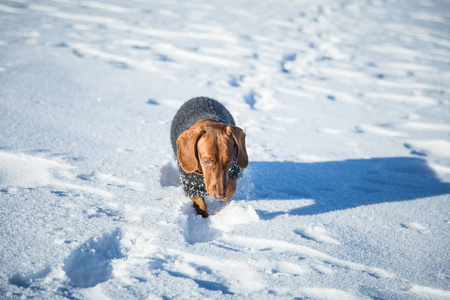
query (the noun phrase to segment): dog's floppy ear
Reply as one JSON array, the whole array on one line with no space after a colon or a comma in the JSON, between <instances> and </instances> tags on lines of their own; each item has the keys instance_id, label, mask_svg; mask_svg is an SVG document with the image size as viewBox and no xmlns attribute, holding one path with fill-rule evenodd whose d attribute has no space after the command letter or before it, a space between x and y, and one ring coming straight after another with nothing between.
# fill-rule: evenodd
<instances>
[{"instance_id":1,"label":"dog's floppy ear","mask_svg":"<svg viewBox=\"0 0 450 300\"><path fill-rule=\"evenodd\" d=\"M246 135L241 128L234 126L227 126L227 134L233 137L237 147L237 159L236 159L238 166L242 168L246 168L249 164L248 157L245 144L245 139Z\"/></svg>"},{"instance_id":2,"label":"dog's floppy ear","mask_svg":"<svg viewBox=\"0 0 450 300\"><path fill-rule=\"evenodd\" d=\"M184 171L188 173L194 173L198 166L197 151L197 143L202 134L205 133L204 129L200 127L196 128L190 129L184 132L180 135L176 141L177 143L177 157L180 165Z\"/></svg>"}]
</instances>

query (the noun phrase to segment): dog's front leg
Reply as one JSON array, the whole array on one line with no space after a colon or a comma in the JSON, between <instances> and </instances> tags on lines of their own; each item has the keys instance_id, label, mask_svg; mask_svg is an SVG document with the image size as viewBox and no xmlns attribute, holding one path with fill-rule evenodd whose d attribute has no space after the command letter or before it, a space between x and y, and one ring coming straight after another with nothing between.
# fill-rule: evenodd
<instances>
[{"instance_id":1,"label":"dog's front leg","mask_svg":"<svg viewBox=\"0 0 450 300\"><path fill-rule=\"evenodd\" d=\"M190 197L190 198L194 203L193 205L196 210L197 214L202 216L203 218L207 218L209 215L207 211L207 206L205 202L204 197Z\"/></svg>"},{"instance_id":2,"label":"dog's front leg","mask_svg":"<svg viewBox=\"0 0 450 300\"><path fill-rule=\"evenodd\" d=\"M232 178L228 180L228 188L226 196L222 201L223 202L225 202L233 197L234 193L236 189L236 186L237 180L238 179Z\"/></svg>"}]
</instances>

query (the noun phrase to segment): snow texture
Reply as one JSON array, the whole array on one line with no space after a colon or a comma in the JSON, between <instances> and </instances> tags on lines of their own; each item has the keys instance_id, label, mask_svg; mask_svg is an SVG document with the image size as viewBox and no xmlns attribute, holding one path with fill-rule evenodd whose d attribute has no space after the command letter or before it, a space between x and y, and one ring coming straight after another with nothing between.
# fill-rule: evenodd
<instances>
[{"instance_id":1,"label":"snow texture","mask_svg":"<svg viewBox=\"0 0 450 300\"><path fill-rule=\"evenodd\" d=\"M0 299L444 299L450 299L450 17L450 4L444 0L302 1L152 1L1 0L0 13ZM190 200L184 195L170 141L170 128L174 115L184 102L199 95L218 99L232 114L237 125L245 131L250 164L238 182L234 199L224 204L207 197L210 218L197 216Z\"/></svg>"}]
</instances>

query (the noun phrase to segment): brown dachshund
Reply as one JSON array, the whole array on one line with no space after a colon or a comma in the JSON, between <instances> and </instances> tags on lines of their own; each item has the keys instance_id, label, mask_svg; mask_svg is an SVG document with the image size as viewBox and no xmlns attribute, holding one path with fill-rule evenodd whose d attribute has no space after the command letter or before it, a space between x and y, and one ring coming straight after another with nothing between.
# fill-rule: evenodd
<instances>
[{"instance_id":1,"label":"brown dachshund","mask_svg":"<svg viewBox=\"0 0 450 300\"><path fill-rule=\"evenodd\" d=\"M245 145L245 134L241 128L234 126L234 121L228 111L218 102L209 98L195 98L184 104L195 104L213 110L208 114L202 114L209 117L197 119L188 129L179 134L176 140L176 153L180 169L181 181L185 192L194 203L195 208L198 214L208 218L207 206L204 198L207 192L214 199L224 202L232 198L236 189L236 182L243 168L247 167L249 163ZM176 115L172 124L172 134L177 124L176 120L180 120L180 111L190 110L183 106ZM230 118L216 118L221 113L225 113ZM215 119L208 116L215 116Z\"/></svg>"}]
</instances>

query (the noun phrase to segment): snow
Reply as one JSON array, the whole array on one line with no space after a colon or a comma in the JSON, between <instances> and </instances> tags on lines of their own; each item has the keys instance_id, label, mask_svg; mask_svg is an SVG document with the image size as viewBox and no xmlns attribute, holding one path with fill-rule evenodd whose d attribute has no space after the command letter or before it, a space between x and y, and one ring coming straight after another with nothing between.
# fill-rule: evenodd
<instances>
[{"instance_id":1,"label":"snow","mask_svg":"<svg viewBox=\"0 0 450 300\"><path fill-rule=\"evenodd\" d=\"M450 299L450 84L449 1L432 0L348 1L235 1L142 1L3 0L0 9L0 299ZM183 195L169 139L170 122L182 102L197 96L211 96L224 104L247 135L246 143L250 161L233 199L225 204L208 198L209 219L197 216L190 200Z\"/></svg>"}]
</instances>

